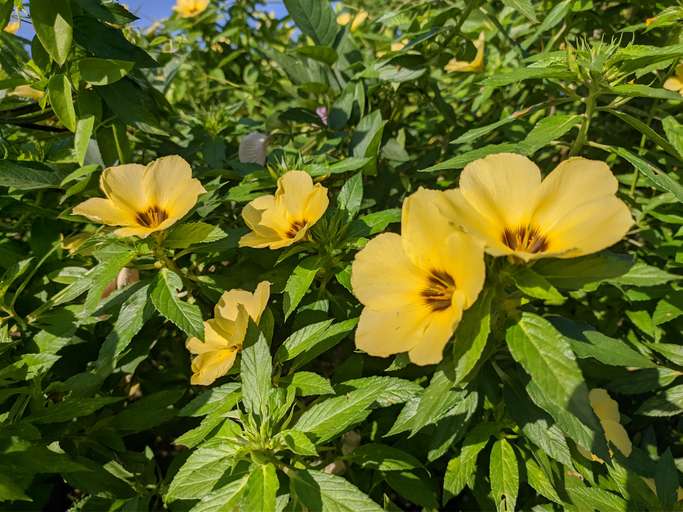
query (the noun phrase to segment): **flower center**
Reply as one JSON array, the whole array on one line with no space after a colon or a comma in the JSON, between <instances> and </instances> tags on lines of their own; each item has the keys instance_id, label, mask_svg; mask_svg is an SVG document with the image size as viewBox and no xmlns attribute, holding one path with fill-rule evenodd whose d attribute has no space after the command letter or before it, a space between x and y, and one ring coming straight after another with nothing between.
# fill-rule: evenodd
<instances>
[{"instance_id":1,"label":"flower center","mask_svg":"<svg viewBox=\"0 0 683 512\"><path fill-rule=\"evenodd\" d=\"M304 228L306 227L307 223L306 221L293 221L290 225L289 230L284 234L289 238L295 238L299 231Z\"/></svg>"},{"instance_id":2,"label":"flower center","mask_svg":"<svg viewBox=\"0 0 683 512\"><path fill-rule=\"evenodd\" d=\"M515 229L505 228L502 235L502 242L508 247L513 250L532 253L545 252L548 248L549 242L545 236L541 234L538 228L534 226L527 225L525 226L519 226Z\"/></svg>"},{"instance_id":3,"label":"flower center","mask_svg":"<svg viewBox=\"0 0 683 512\"><path fill-rule=\"evenodd\" d=\"M427 305L434 311L439 311L447 309L451 306L452 297L456 287L455 281L453 277L445 271L431 270L430 274L427 279L427 286L422 290L421 295Z\"/></svg>"},{"instance_id":4,"label":"flower center","mask_svg":"<svg viewBox=\"0 0 683 512\"><path fill-rule=\"evenodd\" d=\"M142 212L138 212L135 217L138 224L144 227L152 228L156 227L168 218L168 213L163 209L157 206L150 206L146 211Z\"/></svg>"}]
</instances>

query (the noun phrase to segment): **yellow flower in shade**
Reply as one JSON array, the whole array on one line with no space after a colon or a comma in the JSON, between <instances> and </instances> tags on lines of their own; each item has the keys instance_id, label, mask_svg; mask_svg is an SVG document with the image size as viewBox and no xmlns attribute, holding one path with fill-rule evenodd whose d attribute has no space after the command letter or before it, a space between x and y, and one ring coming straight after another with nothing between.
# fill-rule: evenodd
<instances>
[{"instance_id":1,"label":"yellow flower in shade","mask_svg":"<svg viewBox=\"0 0 683 512\"><path fill-rule=\"evenodd\" d=\"M509 153L500 153L477 160L467 165L460 176L459 188L443 192L448 200L444 212L452 221L485 242L487 252L495 256L513 256L524 261L545 257L571 258L600 251L614 244L623 238L633 223L629 207L615 196L619 184L605 162L576 157L563 161L542 181L539 168L525 156Z\"/></svg>"},{"instance_id":2,"label":"yellow flower in shade","mask_svg":"<svg viewBox=\"0 0 683 512\"><path fill-rule=\"evenodd\" d=\"M353 32L368 18L368 12L362 9L357 12L355 16L348 12L341 13L337 18L337 24L344 26L351 24L350 31Z\"/></svg>"},{"instance_id":3,"label":"yellow flower in shade","mask_svg":"<svg viewBox=\"0 0 683 512\"><path fill-rule=\"evenodd\" d=\"M663 87L668 90L676 92L676 91L683 95L683 61L676 66L675 71L675 75L667 79L664 84Z\"/></svg>"},{"instance_id":4,"label":"yellow flower in shade","mask_svg":"<svg viewBox=\"0 0 683 512\"><path fill-rule=\"evenodd\" d=\"M10 96L15 96L19 97L28 98L37 101L41 100L44 97L45 93L32 87L28 85L21 85L16 87L7 94Z\"/></svg>"},{"instance_id":5,"label":"yellow flower in shade","mask_svg":"<svg viewBox=\"0 0 683 512\"><path fill-rule=\"evenodd\" d=\"M458 61L456 58L452 59L446 64L445 69L448 72L480 72L484 70L485 35L482 31L474 45L477 51L473 60L469 62L465 61Z\"/></svg>"},{"instance_id":6,"label":"yellow flower in shade","mask_svg":"<svg viewBox=\"0 0 683 512\"><path fill-rule=\"evenodd\" d=\"M213 319L204 322L205 336L204 342L194 337L187 340L186 347L191 353L196 355L192 362L192 372L191 383L199 385L209 385L228 372L233 365L237 354L242 347L250 318L258 324L269 299L270 293L270 283L264 281L258 284L254 293L239 289L234 289L224 293L215 307Z\"/></svg>"},{"instance_id":7,"label":"yellow flower in shade","mask_svg":"<svg viewBox=\"0 0 683 512\"><path fill-rule=\"evenodd\" d=\"M15 34L17 33L21 25L21 23L19 20L15 20L10 22L5 26L3 30L8 33Z\"/></svg>"},{"instance_id":8,"label":"yellow flower in shade","mask_svg":"<svg viewBox=\"0 0 683 512\"><path fill-rule=\"evenodd\" d=\"M351 283L355 295L365 307L361 314L355 337L356 347L374 356L384 357L407 351L411 362L420 365L436 364L441 360L443 349L455 330L463 311L475 302L483 286L485 275L483 249L479 241L457 229L439 212L436 203L443 200L443 192L420 189L403 202L401 234L385 233L374 238L357 254L353 263Z\"/></svg>"},{"instance_id":9,"label":"yellow flower in shade","mask_svg":"<svg viewBox=\"0 0 683 512\"><path fill-rule=\"evenodd\" d=\"M169 156L158 159L146 166L135 164L130 164L113 167L104 170L100 178L100 187L107 198L92 198L74 207L73 213L107 225L123 227L116 230L115 234L122 237L133 236L144 238L151 234L168 228L188 213L196 203L198 196L206 191L198 180L192 178L192 172L189 164L179 156Z\"/></svg>"},{"instance_id":10,"label":"yellow flower in shade","mask_svg":"<svg viewBox=\"0 0 683 512\"><path fill-rule=\"evenodd\" d=\"M177 0L176 4L173 9L173 10L177 12L180 17L187 18L192 17L197 15L203 12L207 8L209 4L209 0Z\"/></svg>"},{"instance_id":11,"label":"yellow flower in shade","mask_svg":"<svg viewBox=\"0 0 683 512\"><path fill-rule=\"evenodd\" d=\"M288 246L304 238L307 232L324 214L329 204L327 189L318 183L314 185L311 176L305 172L293 170L288 172L278 179L275 195L262 196L252 201L243 208L242 216L246 224L252 231L241 238L239 243L240 247L266 248L277 249Z\"/></svg>"},{"instance_id":12,"label":"yellow flower in shade","mask_svg":"<svg viewBox=\"0 0 683 512\"><path fill-rule=\"evenodd\" d=\"M599 420L607 440L619 450L625 457L629 457L632 451L632 444L625 429L620 422L620 416L617 402L611 398L605 389L597 388L589 391L589 399L592 408ZM580 453L585 457L601 463L605 462L599 457L591 453L583 447L576 445Z\"/></svg>"}]
</instances>

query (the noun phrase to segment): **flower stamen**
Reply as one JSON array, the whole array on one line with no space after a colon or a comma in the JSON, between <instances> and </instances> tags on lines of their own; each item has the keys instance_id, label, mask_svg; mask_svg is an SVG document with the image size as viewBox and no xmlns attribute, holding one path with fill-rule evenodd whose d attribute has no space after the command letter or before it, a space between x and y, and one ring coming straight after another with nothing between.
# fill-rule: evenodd
<instances>
[{"instance_id":1,"label":"flower stamen","mask_svg":"<svg viewBox=\"0 0 683 512\"><path fill-rule=\"evenodd\" d=\"M140 226L151 228L159 226L162 222L168 218L168 213L163 209L156 205L149 207L145 212L138 212L135 217L137 222Z\"/></svg>"},{"instance_id":2,"label":"flower stamen","mask_svg":"<svg viewBox=\"0 0 683 512\"><path fill-rule=\"evenodd\" d=\"M305 221L293 221L290 225L290 226L289 230L285 233L288 238L295 238L299 231L307 226L307 222Z\"/></svg>"},{"instance_id":3,"label":"flower stamen","mask_svg":"<svg viewBox=\"0 0 683 512\"><path fill-rule=\"evenodd\" d=\"M549 242L545 236L540 234L538 227L526 225L527 226L520 226L515 229L505 228L502 235L502 242L508 247L513 250L517 250L532 253L545 252L548 248Z\"/></svg>"},{"instance_id":4,"label":"flower stamen","mask_svg":"<svg viewBox=\"0 0 683 512\"><path fill-rule=\"evenodd\" d=\"M431 270L430 274L427 279L428 283L426 288L420 294L430 308L434 311L439 311L447 309L451 306L453 294L456 288L455 280L451 275L444 271L435 270Z\"/></svg>"}]
</instances>

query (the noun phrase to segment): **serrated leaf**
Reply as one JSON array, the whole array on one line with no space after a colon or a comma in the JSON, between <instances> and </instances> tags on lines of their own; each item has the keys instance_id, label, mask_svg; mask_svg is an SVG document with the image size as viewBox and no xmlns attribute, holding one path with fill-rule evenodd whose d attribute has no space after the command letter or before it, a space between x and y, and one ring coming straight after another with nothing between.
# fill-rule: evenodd
<instances>
[{"instance_id":1,"label":"serrated leaf","mask_svg":"<svg viewBox=\"0 0 683 512\"><path fill-rule=\"evenodd\" d=\"M363 198L363 188L362 173L357 173L346 181L340 190L337 199L340 210L346 214L347 221L353 219L360 209Z\"/></svg>"},{"instance_id":2,"label":"serrated leaf","mask_svg":"<svg viewBox=\"0 0 683 512\"><path fill-rule=\"evenodd\" d=\"M624 275L634 266L633 260L628 256L604 251L599 253L571 259L544 259L534 265L534 270L541 275L557 288L570 290L579 289L588 284L598 283Z\"/></svg>"},{"instance_id":3,"label":"serrated leaf","mask_svg":"<svg viewBox=\"0 0 683 512\"><path fill-rule=\"evenodd\" d=\"M194 336L201 340L204 338L204 329L201 311L198 306L182 301L178 296L178 290L182 289L182 280L176 273L166 268L162 268L153 282L150 297L157 311L183 331L189 336Z\"/></svg>"},{"instance_id":4,"label":"serrated leaf","mask_svg":"<svg viewBox=\"0 0 683 512\"><path fill-rule=\"evenodd\" d=\"M503 0L503 3L509 7L522 14L533 23L538 23L533 5L530 0Z\"/></svg>"},{"instance_id":5,"label":"serrated leaf","mask_svg":"<svg viewBox=\"0 0 683 512\"><path fill-rule=\"evenodd\" d=\"M222 486L203 497L191 510L191 512L232 512L238 508L239 501L244 493L249 477L249 471L245 471L230 475L230 479Z\"/></svg>"},{"instance_id":6,"label":"serrated leaf","mask_svg":"<svg viewBox=\"0 0 683 512\"><path fill-rule=\"evenodd\" d=\"M186 416L195 417L204 416L214 411L218 405L226 401L231 401L227 398L238 392L240 388L240 383L231 382L220 386L203 391L181 409L178 416Z\"/></svg>"},{"instance_id":7,"label":"serrated leaf","mask_svg":"<svg viewBox=\"0 0 683 512\"><path fill-rule=\"evenodd\" d=\"M546 279L541 275L526 267L522 267L513 273L513 279L516 287L526 295L535 298L540 299L551 304L559 304L563 302L564 298L554 286Z\"/></svg>"},{"instance_id":8,"label":"serrated leaf","mask_svg":"<svg viewBox=\"0 0 683 512\"><path fill-rule=\"evenodd\" d=\"M329 380L313 372L300 371L295 373L292 377L289 386L295 389L297 393L302 396L310 396L317 395L334 394L334 389Z\"/></svg>"},{"instance_id":9,"label":"serrated leaf","mask_svg":"<svg viewBox=\"0 0 683 512\"><path fill-rule=\"evenodd\" d=\"M638 409L635 414L657 417L663 417L674 416L683 413L683 385L676 385L648 398Z\"/></svg>"},{"instance_id":10,"label":"serrated leaf","mask_svg":"<svg viewBox=\"0 0 683 512\"><path fill-rule=\"evenodd\" d=\"M251 472L248 479L240 501L240 510L244 512L258 511L261 512L275 512L276 508L276 495L279 485L275 467L271 462L266 464L253 464Z\"/></svg>"},{"instance_id":11,"label":"serrated leaf","mask_svg":"<svg viewBox=\"0 0 683 512\"><path fill-rule=\"evenodd\" d=\"M221 478L225 472L235 464L234 456L238 448L235 443L220 442L198 448L188 458L178 471L171 482L165 499L170 502L176 500L198 499L203 497L213 489L215 485Z\"/></svg>"},{"instance_id":12,"label":"serrated leaf","mask_svg":"<svg viewBox=\"0 0 683 512\"><path fill-rule=\"evenodd\" d=\"M242 400L247 411L260 416L265 414L268 401L268 396L272 387L271 381L272 363L269 345L263 332L254 324L250 321L243 347L240 369L240 374L242 385Z\"/></svg>"},{"instance_id":13,"label":"serrated leaf","mask_svg":"<svg viewBox=\"0 0 683 512\"><path fill-rule=\"evenodd\" d=\"M365 469L373 469L383 471L395 471L410 470L423 467L419 460L405 451L386 445L378 443L370 443L357 448L350 454L350 460Z\"/></svg>"},{"instance_id":14,"label":"serrated leaf","mask_svg":"<svg viewBox=\"0 0 683 512\"><path fill-rule=\"evenodd\" d=\"M310 511L331 512L381 512L382 508L348 481L341 477L313 470L299 470L290 475L290 479L292 495Z\"/></svg>"},{"instance_id":15,"label":"serrated leaf","mask_svg":"<svg viewBox=\"0 0 683 512\"><path fill-rule=\"evenodd\" d=\"M317 451L315 445L306 434L295 430L291 430L287 429L279 432L274 439L275 442L279 441L287 448L294 453L305 456L317 456Z\"/></svg>"},{"instance_id":16,"label":"serrated leaf","mask_svg":"<svg viewBox=\"0 0 683 512\"><path fill-rule=\"evenodd\" d=\"M456 330L453 345L453 360L455 364L455 375L454 384L458 384L467 378L480 361L490 333L491 313L491 306L495 292L489 288L481 293L475 304L469 309L463 313L463 317Z\"/></svg>"},{"instance_id":17,"label":"serrated leaf","mask_svg":"<svg viewBox=\"0 0 683 512\"><path fill-rule=\"evenodd\" d=\"M317 257L311 256L301 261L295 268L290 276L287 280L284 291L283 308L285 319L289 317L294 311L310 287L319 269L319 261Z\"/></svg>"},{"instance_id":18,"label":"serrated leaf","mask_svg":"<svg viewBox=\"0 0 683 512\"><path fill-rule=\"evenodd\" d=\"M514 449L505 438L496 441L491 450L489 473L490 477L492 495L499 512L514 512L519 488L519 471L517 458Z\"/></svg>"},{"instance_id":19,"label":"serrated leaf","mask_svg":"<svg viewBox=\"0 0 683 512\"><path fill-rule=\"evenodd\" d=\"M163 242L164 247L175 249L183 249L195 244L211 243L225 238L229 235L218 227L202 222L194 222L190 223L183 223L172 229L167 235Z\"/></svg>"}]
</instances>

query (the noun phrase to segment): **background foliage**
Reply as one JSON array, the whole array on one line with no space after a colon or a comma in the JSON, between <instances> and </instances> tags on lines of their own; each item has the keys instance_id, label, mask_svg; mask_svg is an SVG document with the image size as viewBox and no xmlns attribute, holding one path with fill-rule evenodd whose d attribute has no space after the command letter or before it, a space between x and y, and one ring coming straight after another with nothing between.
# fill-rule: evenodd
<instances>
[{"instance_id":1,"label":"background foliage","mask_svg":"<svg viewBox=\"0 0 683 512\"><path fill-rule=\"evenodd\" d=\"M682 348L683 187L680 182L683 135L682 95L661 88L683 54L683 7L675 1L641 2L562 0L359 2L332 5L324 0L286 0L289 17L276 20L253 1L217 2L194 18L170 17L141 32L127 27L136 18L121 4L103 0L0 1L0 20L5 27L15 8L38 35L31 41L0 32L0 231L0 307L0 499L5 510L107 510L381 510L672 510L683 460L680 415L683 411ZM385 361L353 351L353 332L360 309L348 283L353 255L373 234L397 228L403 197L420 187L451 188L465 163L500 150L528 154L546 171L573 153L609 162L638 224L620 245L598 255L502 270L496 287L467 312L441 366L422 368L410 365L402 355ZM142 240L122 240L70 213L74 205L98 193L100 170L116 163L145 163L169 153L184 156L206 188L191 218L168 232L163 257ZM277 176L294 167L306 170L329 187L334 206L315 228L315 241L282 251L237 249L237 240L246 230L238 214L246 202L273 189ZM273 298L259 326L251 326L239 366L211 388L191 387L186 337L201 330L221 292L236 286L251 290L265 278L273 284ZM634 449L630 457L610 457L599 424L587 401L587 389L604 386L617 401ZM254 130L270 134L268 166L239 162L239 139ZM124 266L139 268L141 280L102 299L103 290ZM483 70L446 71L449 60L472 61L480 32L486 38ZM358 23L337 24L337 14L362 10L369 16ZM591 462L577 452L576 443L586 444L607 463ZM642 478L654 478L656 495Z\"/></svg>"}]
</instances>

